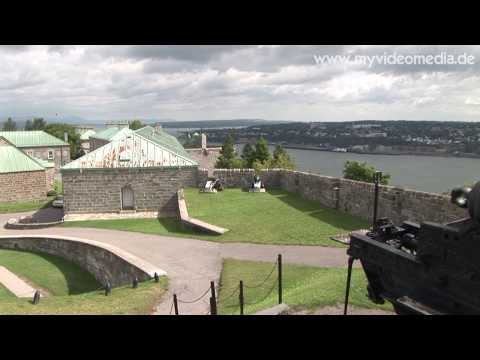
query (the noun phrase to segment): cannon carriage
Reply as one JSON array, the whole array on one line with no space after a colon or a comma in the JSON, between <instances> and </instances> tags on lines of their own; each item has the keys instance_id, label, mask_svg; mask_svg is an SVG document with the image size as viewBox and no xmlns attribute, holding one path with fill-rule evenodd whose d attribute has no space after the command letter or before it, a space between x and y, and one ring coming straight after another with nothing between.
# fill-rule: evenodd
<instances>
[{"instance_id":1,"label":"cannon carriage","mask_svg":"<svg viewBox=\"0 0 480 360\"><path fill-rule=\"evenodd\" d=\"M419 224L407 221L398 226L386 218L376 219L378 185L377 181L376 191L374 221L371 231L366 233L354 232L350 235L350 243L347 252L349 258L345 307L345 314L347 310L352 265L355 259L360 261L368 281L368 296L375 303L391 302L397 314L480 314L480 181L472 188L459 188L452 191L451 201L458 206L468 209L468 217L450 223L442 224L427 221Z\"/></svg>"}]
</instances>

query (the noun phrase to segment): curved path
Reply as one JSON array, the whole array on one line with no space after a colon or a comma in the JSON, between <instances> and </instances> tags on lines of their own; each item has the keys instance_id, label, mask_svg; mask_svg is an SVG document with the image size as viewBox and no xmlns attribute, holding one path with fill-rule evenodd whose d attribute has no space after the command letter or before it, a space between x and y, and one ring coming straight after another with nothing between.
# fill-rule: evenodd
<instances>
[{"instance_id":1,"label":"curved path","mask_svg":"<svg viewBox=\"0 0 480 360\"><path fill-rule=\"evenodd\" d=\"M56 227L32 230L8 230L3 227L8 219L19 216L19 214L0 214L0 235L24 235L31 234L65 236L71 236L98 241L117 246L165 270L170 280L169 290L157 308L157 314L169 314L171 309L173 292L175 292L180 300L188 301L196 298L205 292L209 287L210 281L218 282L221 270L223 258L232 258L244 260L265 261L274 262L278 254L282 254L283 263L287 263L326 267L341 267L347 264L347 256L344 248L330 248L318 246L272 245L265 245L242 243L219 243L192 239L144 234L113 230L84 228L70 228ZM207 295L200 301L193 304L179 302L179 310L180 314L206 314L209 310L209 296ZM32 213L22 213L27 215Z\"/></svg>"}]
</instances>

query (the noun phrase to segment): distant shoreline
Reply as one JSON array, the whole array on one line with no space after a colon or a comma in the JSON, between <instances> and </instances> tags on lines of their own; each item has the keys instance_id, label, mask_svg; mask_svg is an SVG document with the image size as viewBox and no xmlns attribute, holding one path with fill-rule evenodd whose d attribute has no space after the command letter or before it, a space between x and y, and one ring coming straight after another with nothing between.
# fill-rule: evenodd
<instances>
[{"instance_id":1,"label":"distant shoreline","mask_svg":"<svg viewBox=\"0 0 480 360\"><path fill-rule=\"evenodd\" d=\"M353 151L341 152L328 149L311 146L293 145L281 145L285 148L288 149L309 150L329 152L334 152L346 154L350 153L354 154L363 155L390 155L394 156L399 155L424 156L440 157L449 158L471 158L480 159L480 155L472 154L458 154L458 155L446 153L420 152L366 152ZM269 145L275 145L274 143Z\"/></svg>"},{"instance_id":2,"label":"distant shoreline","mask_svg":"<svg viewBox=\"0 0 480 360\"><path fill-rule=\"evenodd\" d=\"M325 148L321 148L313 146L299 145L289 145L281 144L286 149L309 150L317 151L330 152L344 154L371 155L385 155L398 156L402 155L421 156L439 157L446 158L465 158L480 159L480 155L472 154L460 154L456 155L447 153L440 154L440 153L409 152L399 152L395 153L381 152L360 152L352 151L342 152L330 150ZM223 145L220 143L215 143L211 142L213 143L209 143L210 146L220 147ZM247 142L236 142L236 145L242 145ZM278 144L275 143L269 143L270 146L274 146Z\"/></svg>"}]
</instances>

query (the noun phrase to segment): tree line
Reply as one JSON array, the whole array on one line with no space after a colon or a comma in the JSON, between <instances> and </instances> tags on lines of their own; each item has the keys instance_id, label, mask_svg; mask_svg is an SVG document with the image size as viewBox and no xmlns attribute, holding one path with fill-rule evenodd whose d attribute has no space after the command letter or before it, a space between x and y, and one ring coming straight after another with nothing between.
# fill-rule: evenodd
<instances>
[{"instance_id":1,"label":"tree line","mask_svg":"<svg viewBox=\"0 0 480 360\"><path fill-rule=\"evenodd\" d=\"M268 168L278 168L295 170L296 166L293 160L281 145L277 145L272 155L270 154L267 141L262 137L253 145L248 142L244 147L240 156L236 153L232 136L228 135L222 146L219 157L215 165L216 168L223 168L227 169L240 168L252 168L257 171ZM344 165L343 174L343 178L359 181L373 183L377 169L365 162L351 161L346 161ZM380 179L380 184L386 185L390 182L391 175L387 173L383 173Z\"/></svg>"},{"instance_id":2,"label":"tree line","mask_svg":"<svg viewBox=\"0 0 480 360\"><path fill-rule=\"evenodd\" d=\"M35 118L31 120L27 120L23 129L18 129L15 121L9 118L3 123L2 130L5 131L12 131L23 130L28 131L41 130L59 139L64 140L64 134L67 133L68 137L68 142L70 146L70 150L71 158L74 159L84 155L84 151L81 147L81 143L80 136L72 125L60 123L52 123L48 124L43 118Z\"/></svg>"},{"instance_id":3,"label":"tree line","mask_svg":"<svg viewBox=\"0 0 480 360\"><path fill-rule=\"evenodd\" d=\"M270 154L266 140L262 137L258 139L255 145L248 143L245 145L240 156L239 156L235 150L233 138L230 134L226 138L222 146L219 157L215 165L216 168L223 168L227 169L238 168L252 168L257 171L268 168L281 168L294 170L296 167L294 160L289 155L281 145L277 145L272 154Z\"/></svg>"}]
</instances>

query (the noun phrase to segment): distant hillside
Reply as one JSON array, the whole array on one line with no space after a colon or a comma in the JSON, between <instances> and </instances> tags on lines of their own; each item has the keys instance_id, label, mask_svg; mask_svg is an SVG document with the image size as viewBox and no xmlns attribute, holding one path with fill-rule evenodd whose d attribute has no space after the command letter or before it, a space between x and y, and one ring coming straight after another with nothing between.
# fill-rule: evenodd
<instances>
[{"instance_id":1,"label":"distant hillside","mask_svg":"<svg viewBox=\"0 0 480 360\"><path fill-rule=\"evenodd\" d=\"M282 123L289 123L286 121L270 121L262 119L232 119L228 120L209 120L187 121L172 121L164 122L160 121L161 125L166 128L217 128L238 127L242 127L258 125L270 125Z\"/></svg>"}]
</instances>

